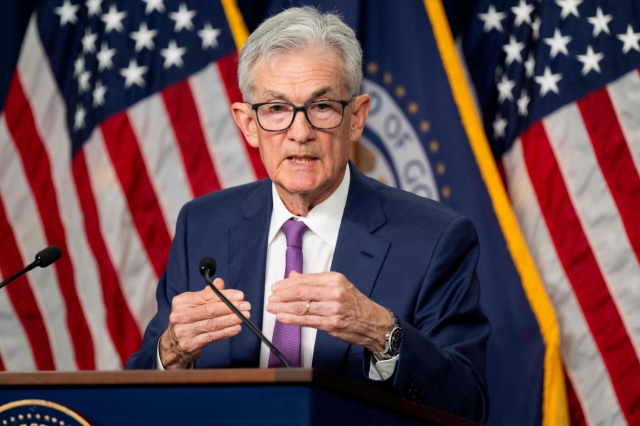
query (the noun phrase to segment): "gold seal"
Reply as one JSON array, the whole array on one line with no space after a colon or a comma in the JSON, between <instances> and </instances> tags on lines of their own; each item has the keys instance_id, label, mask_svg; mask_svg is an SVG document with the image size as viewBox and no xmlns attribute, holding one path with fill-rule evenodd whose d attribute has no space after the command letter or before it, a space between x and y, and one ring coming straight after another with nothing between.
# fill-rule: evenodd
<instances>
[{"instance_id":1,"label":"gold seal","mask_svg":"<svg viewBox=\"0 0 640 426\"><path fill-rule=\"evenodd\" d=\"M23 424L27 425L48 426L52 425L59 426L69 426L77 424L84 426L91 426L90 423L81 416L70 409L60 404L51 401L35 399L26 399L8 403L0 406L0 425L19 425Z\"/></svg>"}]
</instances>

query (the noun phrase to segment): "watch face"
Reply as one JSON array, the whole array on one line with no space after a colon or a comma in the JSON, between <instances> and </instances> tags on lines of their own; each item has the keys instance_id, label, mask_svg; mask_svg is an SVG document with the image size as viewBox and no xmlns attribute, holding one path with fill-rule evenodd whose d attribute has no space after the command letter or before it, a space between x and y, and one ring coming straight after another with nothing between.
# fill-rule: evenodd
<instances>
[{"instance_id":1,"label":"watch face","mask_svg":"<svg viewBox=\"0 0 640 426\"><path fill-rule=\"evenodd\" d=\"M389 346L390 350L394 355L398 353L400 349L401 342L402 336L402 332L401 328L397 328L393 330L389 340Z\"/></svg>"}]
</instances>

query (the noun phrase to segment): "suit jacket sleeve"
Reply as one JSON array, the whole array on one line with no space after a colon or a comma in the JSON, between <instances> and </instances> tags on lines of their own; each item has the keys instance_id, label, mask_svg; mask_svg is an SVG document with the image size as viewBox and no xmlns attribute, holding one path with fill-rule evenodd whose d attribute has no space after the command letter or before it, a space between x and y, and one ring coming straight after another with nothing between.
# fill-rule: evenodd
<instances>
[{"instance_id":1,"label":"suit jacket sleeve","mask_svg":"<svg viewBox=\"0 0 640 426\"><path fill-rule=\"evenodd\" d=\"M156 369L156 357L159 338L166 329L171 311L171 304L173 297L187 290L188 274L186 256L186 232L188 204L180 211L176 227L176 233L172 244L167 267L159 281L156 293L156 297L158 309L156 314L147 327L140 349L132 355L125 366L125 369Z\"/></svg>"},{"instance_id":2,"label":"suit jacket sleeve","mask_svg":"<svg viewBox=\"0 0 640 426\"><path fill-rule=\"evenodd\" d=\"M474 226L469 220L459 215L449 223L442 233L433 251L414 311L414 318L406 320L400 319L403 332L399 359L393 376L388 380L398 393L414 401L476 421L485 422L489 413L488 391L485 377L486 343L490 333L490 325L479 305L480 288L476 270L479 254L479 247ZM369 359L365 356L365 370L368 369Z\"/></svg>"}]
</instances>

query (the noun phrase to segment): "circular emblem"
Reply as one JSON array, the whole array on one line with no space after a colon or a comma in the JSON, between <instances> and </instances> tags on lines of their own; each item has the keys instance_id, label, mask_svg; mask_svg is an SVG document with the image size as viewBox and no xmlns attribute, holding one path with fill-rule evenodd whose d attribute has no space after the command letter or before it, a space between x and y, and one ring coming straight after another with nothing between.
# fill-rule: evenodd
<instances>
[{"instance_id":1,"label":"circular emblem","mask_svg":"<svg viewBox=\"0 0 640 426\"><path fill-rule=\"evenodd\" d=\"M363 146L369 153L364 171L356 161L359 169L369 176L391 186L395 186L421 196L439 200L438 189L430 162L422 143L418 135L410 122L396 102L383 87L370 80L365 78L362 84L362 92L370 95L371 101L371 108L362 137L359 142L361 146L355 148L361 151Z\"/></svg>"},{"instance_id":2,"label":"circular emblem","mask_svg":"<svg viewBox=\"0 0 640 426\"><path fill-rule=\"evenodd\" d=\"M78 414L64 406L50 401L33 399L16 401L0 406L0 425L31 426L90 426L90 423L84 419Z\"/></svg>"}]
</instances>

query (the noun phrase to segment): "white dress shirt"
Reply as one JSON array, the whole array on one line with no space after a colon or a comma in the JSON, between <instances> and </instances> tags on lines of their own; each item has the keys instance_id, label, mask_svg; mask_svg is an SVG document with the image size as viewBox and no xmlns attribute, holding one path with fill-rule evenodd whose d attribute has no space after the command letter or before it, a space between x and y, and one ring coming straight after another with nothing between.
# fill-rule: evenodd
<instances>
[{"instance_id":1,"label":"white dress shirt","mask_svg":"<svg viewBox=\"0 0 640 426\"><path fill-rule=\"evenodd\" d=\"M310 210L306 217L298 217L289 212L280 198L273 183L272 192L273 207L268 235L262 327L262 333L272 341L276 318L274 314L267 312L266 308L272 285L284 278L286 262L286 238L281 228L288 219L302 220L308 228L303 237L303 273L315 273L326 272L330 270L337 242L341 222L347 199L350 182L350 172L348 164L344 177L340 185L327 199ZM317 329L301 327L301 367L310 368L312 364ZM393 373L398 357L389 360L376 362L372 355L370 365L369 378L373 380L386 380ZM259 367L268 368L270 350L265 344L261 343ZM163 369L158 353L157 365L159 369Z\"/></svg>"}]
</instances>

